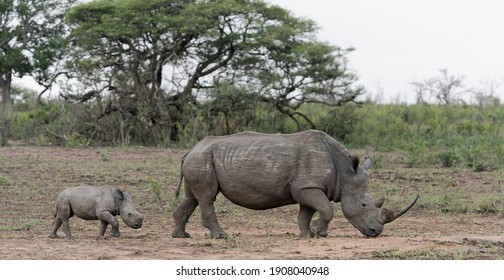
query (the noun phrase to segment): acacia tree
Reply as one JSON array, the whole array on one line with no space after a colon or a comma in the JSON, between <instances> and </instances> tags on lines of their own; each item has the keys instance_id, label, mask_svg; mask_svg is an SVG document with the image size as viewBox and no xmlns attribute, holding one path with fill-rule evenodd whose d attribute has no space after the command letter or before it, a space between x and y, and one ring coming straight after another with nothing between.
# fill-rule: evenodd
<instances>
[{"instance_id":1,"label":"acacia tree","mask_svg":"<svg viewBox=\"0 0 504 280\"><path fill-rule=\"evenodd\" d=\"M288 115L299 124L299 115L314 127L314 123L296 110L305 102L316 102L337 105L353 100L363 91L359 88L351 88L355 78L345 66L345 51L315 40L316 25L313 21L297 18L282 8L257 0L115 0L109 1L97 0L76 6L67 15L74 41L73 50L78 53L68 65L70 69L78 71L81 82L86 83L90 86L79 94L65 94L65 98L81 101L94 100L100 104L103 98L107 99L106 105L102 103L99 118L118 112L126 119L140 121L144 127L151 127L151 135L163 135L162 128L169 127L171 138L175 139L186 108L205 100L212 100L219 91L213 89L217 86L233 84L237 88L248 88L243 94L255 95L260 100L274 104L275 108Z\"/></svg>"},{"instance_id":2,"label":"acacia tree","mask_svg":"<svg viewBox=\"0 0 504 280\"><path fill-rule=\"evenodd\" d=\"M427 79L421 82L411 82L415 90L416 94L417 103L426 103L426 96L424 95L429 95L436 100L438 103L448 105L460 101L460 97L463 93L467 92L463 83L465 77L461 76L456 76L448 74L448 69L439 69L440 74L439 76Z\"/></svg>"},{"instance_id":3,"label":"acacia tree","mask_svg":"<svg viewBox=\"0 0 504 280\"><path fill-rule=\"evenodd\" d=\"M48 88L51 84L54 77L50 67L61 58L66 43L65 34L65 26L62 19L67 10L76 0L0 0L0 89L2 101L2 109L9 108L11 101L10 90L13 76L21 77L28 74L33 76L36 81Z\"/></svg>"}]
</instances>

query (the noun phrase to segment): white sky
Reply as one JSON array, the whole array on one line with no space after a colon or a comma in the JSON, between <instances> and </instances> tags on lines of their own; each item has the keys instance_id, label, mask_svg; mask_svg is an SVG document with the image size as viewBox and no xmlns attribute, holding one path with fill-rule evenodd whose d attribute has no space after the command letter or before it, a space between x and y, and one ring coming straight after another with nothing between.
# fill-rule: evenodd
<instances>
[{"instance_id":1,"label":"white sky","mask_svg":"<svg viewBox=\"0 0 504 280\"><path fill-rule=\"evenodd\" d=\"M414 102L413 87L409 84L414 81L422 81L439 75L439 69L446 68L451 75L465 77L464 83L467 88L484 88L485 83L504 83L504 1L498 0L342 0L265 0L270 3L275 4L292 11L294 15L314 20L320 26L319 39L344 48L353 47L357 49L348 56L350 65L358 74L361 82L371 92L376 92L380 87L384 92L384 102L395 100ZM504 102L504 84L497 89L497 95Z\"/></svg>"},{"instance_id":2,"label":"white sky","mask_svg":"<svg viewBox=\"0 0 504 280\"><path fill-rule=\"evenodd\" d=\"M344 48L353 47L357 49L349 55L350 65L357 73L360 81L372 94L382 90L384 94L383 102L398 101L414 102L413 88L410 83L414 81L422 81L439 75L439 69L446 68L451 75L464 76L464 83L467 88L483 88L487 83L503 84L497 90L497 95L504 102L504 1L497 0L340 0L265 0L289 10L296 16L314 20L320 26L319 39ZM16 80L18 84L30 82Z\"/></svg>"}]
</instances>

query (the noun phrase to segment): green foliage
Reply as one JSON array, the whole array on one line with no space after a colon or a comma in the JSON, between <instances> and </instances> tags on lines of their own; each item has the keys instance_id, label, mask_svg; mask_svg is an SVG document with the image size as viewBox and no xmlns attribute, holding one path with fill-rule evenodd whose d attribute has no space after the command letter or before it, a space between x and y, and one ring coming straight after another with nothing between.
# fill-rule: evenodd
<instances>
[{"instance_id":1,"label":"green foliage","mask_svg":"<svg viewBox=\"0 0 504 280\"><path fill-rule=\"evenodd\" d=\"M354 127L351 134L345 137L345 144L351 147L360 147L371 146L381 151L391 151L396 150L407 151L407 166L420 166L430 164L438 164L444 167L469 167L476 171L482 171L495 169L504 165L504 139L503 130L504 108L497 106L481 107L473 105L429 105L425 104L417 105L376 105L370 104L357 108L354 113L356 119L360 120Z\"/></svg>"},{"instance_id":2,"label":"green foliage","mask_svg":"<svg viewBox=\"0 0 504 280\"><path fill-rule=\"evenodd\" d=\"M489 195L478 196L476 200L475 198L474 205L475 211L478 213L499 213L504 211L504 202L502 194L487 194Z\"/></svg>"},{"instance_id":3,"label":"green foliage","mask_svg":"<svg viewBox=\"0 0 504 280\"><path fill-rule=\"evenodd\" d=\"M359 116L356 114L357 106L343 106L332 108L325 111L323 107L317 106L321 112L328 111L324 114L320 114L319 126L321 130L322 130L343 142L347 142L347 137L352 133L358 123L362 121L363 116Z\"/></svg>"},{"instance_id":4,"label":"green foliage","mask_svg":"<svg viewBox=\"0 0 504 280\"><path fill-rule=\"evenodd\" d=\"M12 137L11 129L12 121L9 113L5 112L0 115L0 125L1 123L0 130L0 146L6 146L10 137Z\"/></svg>"},{"instance_id":5,"label":"green foliage","mask_svg":"<svg viewBox=\"0 0 504 280\"><path fill-rule=\"evenodd\" d=\"M75 0L34 0L30 1L4 0L0 3L0 48L0 89L8 92L11 86L11 76L15 73L21 76L29 74L41 83L50 84L52 77L50 67L63 56L67 44L66 27L63 23L63 16L67 8L74 4ZM2 102L7 105L11 97L7 94Z\"/></svg>"},{"instance_id":6,"label":"green foliage","mask_svg":"<svg viewBox=\"0 0 504 280\"><path fill-rule=\"evenodd\" d=\"M395 249L397 250L378 251L372 252L372 258L383 260L472 260L481 258L478 253L472 250L451 249L419 249L412 251L402 251Z\"/></svg>"},{"instance_id":7,"label":"green foliage","mask_svg":"<svg viewBox=\"0 0 504 280\"><path fill-rule=\"evenodd\" d=\"M153 179L148 182L148 184L150 196L151 201L155 204L159 206L159 209L163 209L164 205L164 201L165 193L164 195L163 185L159 182Z\"/></svg>"},{"instance_id":8,"label":"green foliage","mask_svg":"<svg viewBox=\"0 0 504 280\"><path fill-rule=\"evenodd\" d=\"M100 159L101 161L106 162L110 161L110 157L108 151L108 149L104 148L106 149L101 149L99 153Z\"/></svg>"},{"instance_id":9,"label":"green foliage","mask_svg":"<svg viewBox=\"0 0 504 280\"><path fill-rule=\"evenodd\" d=\"M147 1L133 0L111 1L96 0L77 5L65 14L74 39L72 60L67 63L68 70L80 78L75 82L94 89L86 93L64 92L67 99L81 102L92 100L101 110L92 111L91 117L97 120L118 124L121 143L167 144L187 138L187 129L199 126L200 121L188 120L192 116L215 119L208 124L216 134L227 134L252 127L255 119L257 103L268 103L270 107L289 117L298 130L316 127L311 118L299 110L304 103L318 103L338 105L354 100L364 89L353 85L356 76L346 68L346 55L351 49L344 50L315 39L317 27L313 21L294 17L289 11L258 0L228 0L206 1L158 0ZM194 114L193 107L197 107L201 112ZM106 96L108 104L101 104ZM143 139L133 139L141 134ZM153 139L145 139L151 134ZM98 133L98 137L107 137Z\"/></svg>"},{"instance_id":10,"label":"green foliage","mask_svg":"<svg viewBox=\"0 0 504 280\"><path fill-rule=\"evenodd\" d=\"M477 171L485 171L500 168L504 165L504 139L503 130L504 108L499 106L489 107L446 105L381 105L367 104L362 106L350 105L333 108L318 104L309 104L300 108L301 112L307 116L321 129L327 132L349 148L373 147L376 151L403 151L406 157L406 165L410 167L432 165L444 167L467 167ZM248 130L272 133L291 133L297 131L298 125L290 118L274 109L272 105L258 102L250 94L240 95L247 89L226 84L213 91L214 98L200 104L187 107L174 128L168 123L154 125L147 121L148 112L136 112L146 117L141 120L134 120L128 112L116 112L103 117L96 122L90 116L90 112L98 110L97 106L50 101L38 108L25 107L2 118L2 137L5 146L7 139L15 139L37 144L54 144L72 147L81 147L91 145L174 145L182 147L191 147L198 141L208 135L222 135ZM176 129L178 137L176 142L165 139L172 129ZM154 135L148 131L158 131Z\"/></svg>"},{"instance_id":11,"label":"green foliage","mask_svg":"<svg viewBox=\"0 0 504 280\"><path fill-rule=\"evenodd\" d=\"M12 224L8 226L2 226L0 227L0 231L29 231L33 228L39 224L39 222L37 221L30 221L22 223L18 221L16 222L12 222Z\"/></svg>"},{"instance_id":12,"label":"green foliage","mask_svg":"<svg viewBox=\"0 0 504 280\"><path fill-rule=\"evenodd\" d=\"M7 177L3 176L0 175L0 186L10 185L11 183L9 179Z\"/></svg>"}]
</instances>

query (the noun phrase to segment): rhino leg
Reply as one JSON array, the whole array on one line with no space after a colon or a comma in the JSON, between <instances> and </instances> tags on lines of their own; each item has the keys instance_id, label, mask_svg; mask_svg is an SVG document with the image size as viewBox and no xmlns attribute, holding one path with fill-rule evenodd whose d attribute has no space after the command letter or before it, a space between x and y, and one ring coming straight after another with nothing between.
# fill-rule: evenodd
<instances>
[{"instance_id":1,"label":"rhino leg","mask_svg":"<svg viewBox=\"0 0 504 280\"><path fill-rule=\"evenodd\" d=\"M108 225L108 222L106 222L102 220L103 221L100 221L99 231L99 235L98 235L97 239L101 239L102 241L104 238L104 234L105 236L106 229Z\"/></svg>"},{"instance_id":2,"label":"rhino leg","mask_svg":"<svg viewBox=\"0 0 504 280\"><path fill-rule=\"evenodd\" d=\"M73 214L71 210L70 202L66 196L61 196L63 197L58 197L56 215L53 225L52 231L50 237L57 237L56 232L61 225L63 232L65 233L67 241L73 239L70 228L69 221Z\"/></svg>"},{"instance_id":3,"label":"rhino leg","mask_svg":"<svg viewBox=\"0 0 504 280\"><path fill-rule=\"evenodd\" d=\"M228 238L228 234L223 231L218 223L215 211L214 204L215 199L211 200L206 200L199 203L201 210L202 225L206 227L210 230L210 237L218 239L224 239Z\"/></svg>"},{"instance_id":4,"label":"rhino leg","mask_svg":"<svg viewBox=\"0 0 504 280\"><path fill-rule=\"evenodd\" d=\"M63 219L62 217L62 230L64 231L67 240L73 240L73 236L72 236L69 223L69 219Z\"/></svg>"},{"instance_id":5,"label":"rhino leg","mask_svg":"<svg viewBox=\"0 0 504 280\"><path fill-rule=\"evenodd\" d=\"M206 170L194 170L190 175L185 177L186 199L195 198L201 210L201 224L210 230L210 237L220 239L227 238L228 236L221 228L217 220L215 212L214 203L219 192L219 184L214 169L210 169ZM207 157L203 163L209 165L213 165L212 161L205 161L211 157ZM193 209L189 208L185 211ZM190 204L191 207L195 204Z\"/></svg>"},{"instance_id":6,"label":"rhino leg","mask_svg":"<svg viewBox=\"0 0 504 280\"><path fill-rule=\"evenodd\" d=\"M301 231L299 235L300 238L313 237L314 237L314 233L311 231L310 227L310 223L313 216L316 211L316 210L312 208L305 205L300 205L299 213L298 217L298 221L299 227Z\"/></svg>"},{"instance_id":7,"label":"rhino leg","mask_svg":"<svg viewBox=\"0 0 504 280\"><path fill-rule=\"evenodd\" d=\"M177 208L173 214L175 221L175 228L172 234L172 237L177 238L191 238L190 234L185 231L185 228L188 221L198 204L197 200L193 197L188 199L187 194L182 202Z\"/></svg>"},{"instance_id":8,"label":"rhino leg","mask_svg":"<svg viewBox=\"0 0 504 280\"><path fill-rule=\"evenodd\" d=\"M119 227L119 223L116 217L113 215L108 211L100 211L97 216L100 221L101 221L98 239L104 239L104 237L107 225L110 224L112 228L112 236L116 237L120 237Z\"/></svg>"},{"instance_id":9,"label":"rhino leg","mask_svg":"<svg viewBox=\"0 0 504 280\"><path fill-rule=\"evenodd\" d=\"M52 226L52 230L50 235L48 236L51 238L58 238L57 231L60 227L62 224L62 219L58 217L56 217L53 222Z\"/></svg>"},{"instance_id":10,"label":"rhino leg","mask_svg":"<svg viewBox=\"0 0 504 280\"><path fill-rule=\"evenodd\" d=\"M302 205L312 208L319 212L319 219L312 222L312 227L315 235L322 237L327 237L328 233L327 232L329 222L333 219L334 215L334 211L329 200L326 195L322 190L318 189L303 189L298 202Z\"/></svg>"}]
</instances>

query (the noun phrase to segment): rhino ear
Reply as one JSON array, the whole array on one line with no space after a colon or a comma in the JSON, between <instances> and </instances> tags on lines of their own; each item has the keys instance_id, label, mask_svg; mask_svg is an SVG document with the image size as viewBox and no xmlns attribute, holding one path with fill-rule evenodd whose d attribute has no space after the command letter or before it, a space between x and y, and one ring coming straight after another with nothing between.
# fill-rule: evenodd
<instances>
[{"instance_id":1,"label":"rhino ear","mask_svg":"<svg viewBox=\"0 0 504 280\"><path fill-rule=\"evenodd\" d=\"M117 195L117 197L121 200L125 199L124 198L124 195L122 191L123 190L117 189L115 189L115 195Z\"/></svg>"},{"instance_id":2,"label":"rhino ear","mask_svg":"<svg viewBox=\"0 0 504 280\"><path fill-rule=\"evenodd\" d=\"M358 172L357 171L359 164L359 157L355 156L351 156L350 158L352 165L352 169L354 172Z\"/></svg>"}]
</instances>

